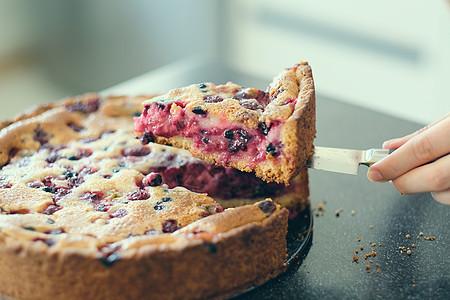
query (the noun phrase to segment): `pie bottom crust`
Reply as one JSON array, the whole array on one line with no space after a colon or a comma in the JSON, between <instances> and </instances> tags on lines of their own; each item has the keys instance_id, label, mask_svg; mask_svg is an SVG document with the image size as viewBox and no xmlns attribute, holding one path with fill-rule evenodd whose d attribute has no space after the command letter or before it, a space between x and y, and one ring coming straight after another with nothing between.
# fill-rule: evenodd
<instances>
[{"instance_id":1,"label":"pie bottom crust","mask_svg":"<svg viewBox=\"0 0 450 300\"><path fill-rule=\"evenodd\" d=\"M41 243L13 240L0 235L0 296L4 299L177 299L224 298L243 291L252 286L257 286L285 271L287 221L288 213L286 209L277 209L273 214L259 222L252 222L217 235L209 242L197 238L172 245L163 243L128 249L117 262L109 266L102 264L98 258L79 249L65 249L56 252ZM239 213L240 207L234 210Z\"/></svg>"}]
</instances>

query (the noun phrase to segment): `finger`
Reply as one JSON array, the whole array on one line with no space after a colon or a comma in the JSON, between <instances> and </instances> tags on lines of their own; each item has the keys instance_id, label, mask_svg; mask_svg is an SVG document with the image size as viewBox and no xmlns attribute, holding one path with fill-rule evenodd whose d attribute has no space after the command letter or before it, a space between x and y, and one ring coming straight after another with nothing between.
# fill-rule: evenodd
<instances>
[{"instance_id":1,"label":"finger","mask_svg":"<svg viewBox=\"0 0 450 300\"><path fill-rule=\"evenodd\" d=\"M447 118L438 123L407 141L404 145L387 157L374 164L369 170L368 177L373 181L385 181L394 179L417 167L446 154L450 152L450 139L448 135L450 131L450 118Z\"/></svg>"},{"instance_id":2,"label":"finger","mask_svg":"<svg viewBox=\"0 0 450 300\"><path fill-rule=\"evenodd\" d=\"M397 190L403 194L419 193L426 192L438 192L446 190L450 187L450 155L445 156L432 163L424 165L414 169L399 177L393 180L392 183Z\"/></svg>"},{"instance_id":3,"label":"finger","mask_svg":"<svg viewBox=\"0 0 450 300\"><path fill-rule=\"evenodd\" d=\"M448 118L450 118L450 113L447 114L447 115L437 121L434 122L412 133L400 138L397 138L386 141L383 143L382 148L387 149L397 149L407 142L409 140L415 136L416 136L427 130L437 124L443 121Z\"/></svg>"},{"instance_id":4,"label":"finger","mask_svg":"<svg viewBox=\"0 0 450 300\"><path fill-rule=\"evenodd\" d=\"M444 191L438 192L432 192L431 194L434 199L438 202L446 205L450 205L450 188Z\"/></svg>"}]
</instances>

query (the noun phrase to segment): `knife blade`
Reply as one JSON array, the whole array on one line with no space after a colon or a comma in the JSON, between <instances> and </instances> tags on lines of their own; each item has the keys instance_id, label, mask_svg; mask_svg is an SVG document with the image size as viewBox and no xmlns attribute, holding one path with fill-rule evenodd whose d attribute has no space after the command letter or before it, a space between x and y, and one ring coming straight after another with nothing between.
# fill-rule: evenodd
<instances>
[{"instance_id":1,"label":"knife blade","mask_svg":"<svg viewBox=\"0 0 450 300\"><path fill-rule=\"evenodd\" d=\"M308 159L305 166L312 169L322 170L341 173L357 175L359 165L363 165L370 166L388 155L394 151L390 149L378 149L358 150L334 148L322 147L315 147L314 152Z\"/></svg>"}]
</instances>

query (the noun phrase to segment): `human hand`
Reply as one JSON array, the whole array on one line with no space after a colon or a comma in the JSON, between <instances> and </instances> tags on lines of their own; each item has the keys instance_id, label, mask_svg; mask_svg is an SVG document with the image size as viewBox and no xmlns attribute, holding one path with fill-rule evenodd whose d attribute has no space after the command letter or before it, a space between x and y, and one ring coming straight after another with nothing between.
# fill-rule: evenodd
<instances>
[{"instance_id":1,"label":"human hand","mask_svg":"<svg viewBox=\"0 0 450 300\"><path fill-rule=\"evenodd\" d=\"M383 143L383 148L388 149L397 149L392 154L376 163L370 167L367 176L371 181L380 182L384 182L391 181L394 187L402 194L408 194L426 192L430 192L435 200L444 204L450 205L450 113L443 118L432 124L404 137L387 141Z\"/></svg>"}]
</instances>

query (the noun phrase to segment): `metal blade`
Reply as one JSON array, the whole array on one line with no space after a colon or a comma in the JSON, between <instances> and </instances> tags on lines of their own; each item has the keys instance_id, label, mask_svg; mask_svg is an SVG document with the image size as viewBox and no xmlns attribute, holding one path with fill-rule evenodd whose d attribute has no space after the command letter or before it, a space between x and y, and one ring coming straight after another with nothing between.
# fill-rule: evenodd
<instances>
[{"instance_id":1,"label":"metal blade","mask_svg":"<svg viewBox=\"0 0 450 300\"><path fill-rule=\"evenodd\" d=\"M314 169L323 170L334 172L350 174L357 174L359 164L364 156L364 151L345 149L332 148L322 147L315 147L313 155L308 158L306 165L306 167Z\"/></svg>"},{"instance_id":2,"label":"metal blade","mask_svg":"<svg viewBox=\"0 0 450 300\"><path fill-rule=\"evenodd\" d=\"M355 150L323 147L315 147L313 155L308 158L305 166L309 168L334 172L358 175L357 174L359 165L362 164L370 167L371 165L392 153L395 150L383 149Z\"/></svg>"}]
</instances>

